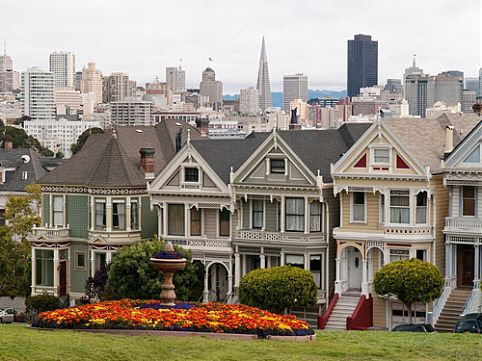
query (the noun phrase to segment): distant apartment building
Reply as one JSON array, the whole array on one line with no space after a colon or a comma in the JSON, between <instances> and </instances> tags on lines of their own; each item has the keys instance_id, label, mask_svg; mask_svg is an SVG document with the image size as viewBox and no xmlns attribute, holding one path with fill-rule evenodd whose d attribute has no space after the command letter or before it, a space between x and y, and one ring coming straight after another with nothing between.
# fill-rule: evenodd
<instances>
[{"instance_id":1,"label":"distant apartment building","mask_svg":"<svg viewBox=\"0 0 482 361\"><path fill-rule=\"evenodd\" d=\"M349 97L357 96L360 92L360 88L373 86L378 84L378 41L373 41L370 35L365 35L359 34L354 36L354 40L348 40L347 69L347 92Z\"/></svg>"},{"instance_id":2,"label":"distant apartment building","mask_svg":"<svg viewBox=\"0 0 482 361\"><path fill-rule=\"evenodd\" d=\"M111 121L113 126L125 126L129 125L134 126L148 126L152 124L151 117L151 113L152 103L145 101L136 101L125 101L111 102Z\"/></svg>"},{"instance_id":3,"label":"distant apartment building","mask_svg":"<svg viewBox=\"0 0 482 361\"><path fill-rule=\"evenodd\" d=\"M308 92L308 77L300 73L290 75L283 75L283 110L287 112L290 110L290 103L295 100L300 99L304 102L307 102Z\"/></svg>"},{"instance_id":4,"label":"distant apartment building","mask_svg":"<svg viewBox=\"0 0 482 361\"><path fill-rule=\"evenodd\" d=\"M82 100L80 91L69 88L55 88L54 95L55 99L56 115L76 115L79 113L81 106L81 100Z\"/></svg>"},{"instance_id":5,"label":"distant apartment building","mask_svg":"<svg viewBox=\"0 0 482 361\"><path fill-rule=\"evenodd\" d=\"M54 76L55 87L66 87L75 88L75 55L70 52L55 52L50 54L50 70Z\"/></svg>"},{"instance_id":6,"label":"distant apartment building","mask_svg":"<svg viewBox=\"0 0 482 361\"><path fill-rule=\"evenodd\" d=\"M80 86L81 93L94 93L94 100L95 104L102 103L103 90L102 81L102 72L97 69L94 62L89 62L86 69L85 66L82 70L82 78Z\"/></svg>"},{"instance_id":7,"label":"distant apartment building","mask_svg":"<svg viewBox=\"0 0 482 361\"><path fill-rule=\"evenodd\" d=\"M103 103L117 102L119 101L121 102L126 100L126 98L131 98L136 96L136 82L129 79L129 75L127 73L119 72L115 72L110 75L102 77L102 81L103 89L102 88Z\"/></svg>"},{"instance_id":8,"label":"distant apartment building","mask_svg":"<svg viewBox=\"0 0 482 361\"><path fill-rule=\"evenodd\" d=\"M460 102L456 105L448 105L448 104L444 102L438 101L432 106L434 107L427 108L426 111L425 118L430 119L436 119L440 117L441 115L446 114L460 114L462 111Z\"/></svg>"},{"instance_id":9,"label":"distant apartment building","mask_svg":"<svg viewBox=\"0 0 482 361\"><path fill-rule=\"evenodd\" d=\"M21 91L20 95L22 103L22 113L29 116L33 119L44 120L52 120L55 116L54 78L53 72L44 71L36 67L31 67L26 72L22 72L21 81Z\"/></svg>"},{"instance_id":10,"label":"distant apartment building","mask_svg":"<svg viewBox=\"0 0 482 361\"><path fill-rule=\"evenodd\" d=\"M183 70L180 66L178 67L166 67L166 82L169 89L174 93L180 93L186 90L185 79L185 70Z\"/></svg>"},{"instance_id":11,"label":"distant apartment building","mask_svg":"<svg viewBox=\"0 0 482 361\"><path fill-rule=\"evenodd\" d=\"M7 92L11 92L13 89L14 76L13 67L13 62L11 57L4 53L5 54L0 56L0 93Z\"/></svg>"},{"instance_id":12,"label":"distant apartment building","mask_svg":"<svg viewBox=\"0 0 482 361\"><path fill-rule=\"evenodd\" d=\"M85 130L96 127L100 127L100 123L96 121L89 121L81 120L74 116L57 116L56 118L50 119L39 119L27 121L24 122L24 129L27 134L39 140L41 144L56 153L61 151L67 159L72 155L70 148L72 144L76 143L77 139Z\"/></svg>"},{"instance_id":13,"label":"distant apartment building","mask_svg":"<svg viewBox=\"0 0 482 361\"><path fill-rule=\"evenodd\" d=\"M200 95L205 96L209 98L210 107L215 110L218 111L222 109L223 99L223 86L222 82L216 79L215 71L209 67L202 72L202 80L200 84Z\"/></svg>"},{"instance_id":14,"label":"distant apartment building","mask_svg":"<svg viewBox=\"0 0 482 361\"><path fill-rule=\"evenodd\" d=\"M462 112L466 113L470 113L473 112L473 105L476 103L477 99L477 92L474 90L464 90L463 93L462 108Z\"/></svg>"},{"instance_id":15,"label":"distant apartment building","mask_svg":"<svg viewBox=\"0 0 482 361\"><path fill-rule=\"evenodd\" d=\"M476 77L466 77L465 80L464 90L475 91L477 94L479 90L479 79Z\"/></svg>"},{"instance_id":16,"label":"distant apartment building","mask_svg":"<svg viewBox=\"0 0 482 361\"><path fill-rule=\"evenodd\" d=\"M259 97L258 90L252 87L244 89L240 89L239 106L239 111L241 115L246 115L251 116L256 115L260 112L259 101Z\"/></svg>"}]
</instances>

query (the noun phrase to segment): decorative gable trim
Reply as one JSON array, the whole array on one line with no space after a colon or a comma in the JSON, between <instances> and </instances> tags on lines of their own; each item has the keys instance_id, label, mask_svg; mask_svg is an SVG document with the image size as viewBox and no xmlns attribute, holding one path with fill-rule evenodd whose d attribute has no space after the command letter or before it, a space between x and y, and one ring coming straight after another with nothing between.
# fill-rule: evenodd
<instances>
[{"instance_id":1,"label":"decorative gable trim","mask_svg":"<svg viewBox=\"0 0 482 361\"><path fill-rule=\"evenodd\" d=\"M479 153L479 163L464 162L469 157L479 148L479 152L482 152L482 122L481 120L469 133L456 147L447 157L443 163L443 167L445 171L464 171L471 169L480 172L482 160L482 154Z\"/></svg>"}]
</instances>

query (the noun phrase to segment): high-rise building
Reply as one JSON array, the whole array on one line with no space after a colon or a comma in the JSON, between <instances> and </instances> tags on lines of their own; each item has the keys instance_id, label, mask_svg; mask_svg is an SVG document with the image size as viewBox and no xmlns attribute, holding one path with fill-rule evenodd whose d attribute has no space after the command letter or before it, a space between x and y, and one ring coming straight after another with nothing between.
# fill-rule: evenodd
<instances>
[{"instance_id":1,"label":"high-rise building","mask_svg":"<svg viewBox=\"0 0 482 361\"><path fill-rule=\"evenodd\" d=\"M291 102L300 99L306 103L308 94L308 76L298 73L293 75L287 75L283 76L283 111L289 112Z\"/></svg>"},{"instance_id":2,"label":"high-rise building","mask_svg":"<svg viewBox=\"0 0 482 361\"><path fill-rule=\"evenodd\" d=\"M423 69L416 66L416 56L414 53L412 62L412 66L405 69L405 71L403 75L402 83L403 89L403 95L405 99L406 97L406 88L405 90L406 79L408 75L422 75L423 73Z\"/></svg>"},{"instance_id":3,"label":"high-rise building","mask_svg":"<svg viewBox=\"0 0 482 361\"><path fill-rule=\"evenodd\" d=\"M347 71L347 92L350 97L356 96L359 94L360 88L377 85L378 81L378 42L371 40L371 36L359 34L354 36L354 40L348 40L348 57L347 62L348 66Z\"/></svg>"},{"instance_id":4,"label":"high-rise building","mask_svg":"<svg viewBox=\"0 0 482 361\"><path fill-rule=\"evenodd\" d=\"M75 88L75 55L70 52L55 52L50 54L50 70L54 75L55 87L59 87L64 88L64 87Z\"/></svg>"},{"instance_id":5,"label":"high-rise building","mask_svg":"<svg viewBox=\"0 0 482 361\"><path fill-rule=\"evenodd\" d=\"M177 69L177 67L166 67L166 82L170 90L174 93L180 93L186 90L185 81L185 70L183 70L180 65Z\"/></svg>"},{"instance_id":6,"label":"high-rise building","mask_svg":"<svg viewBox=\"0 0 482 361\"><path fill-rule=\"evenodd\" d=\"M0 56L0 93L5 92L11 92L14 88L13 84L14 80L13 63L11 57L6 54L6 50L4 50L4 54Z\"/></svg>"},{"instance_id":7,"label":"high-rise building","mask_svg":"<svg viewBox=\"0 0 482 361\"><path fill-rule=\"evenodd\" d=\"M477 92L474 90L465 90L463 91L462 112L467 113L473 113L473 105L476 104Z\"/></svg>"},{"instance_id":8,"label":"high-rise building","mask_svg":"<svg viewBox=\"0 0 482 361\"><path fill-rule=\"evenodd\" d=\"M94 93L94 98L95 104L102 103L102 72L96 68L94 62L89 62L86 69L85 66L82 70L82 76L81 85L80 89L82 93Z\"/></svg>"},{"instance_id":9,"label":"high-rise building","mask_svg":"<svg viewBox=\"0 0 482 361\"><path fill-rule=\"evenodd\" d=\"M52 72L44 71L36 67L31 67L26 72L22 72L21 81L21 89L22 113L29 116L34 119L45 120L50 120L55 118L54 80L54 76Z\"/></svg>"},{"instance_id":10,"label":"high-rise building","mask_svg":"<svg viewBox=\"0 0 482 361\"><path fill-rule=\"evenodd\" d=\"M465 83L464 90L474 91L477 93L478 93L479 87L479 79L476 77L466 77L465 79Z\"/></svg>"},{"instance_id":11,"label":"high-rise building","mask_svg":"<svg viewBox=\"0 0 482 361\"><path fill-rule=\"evenodd\" d=\"M251 87L249 88L240 90L239 107L239 111L241 115L254 116L258 114L260 109L259 104L259 99L258 90Z\"/></svg>"},{"instance_id":12,"label":"high-rise building","mask_svg":"<svg viewBox=\"0 0 482 361\"><path fill-rule=\"evenodd\" d=\"M136 82L129 79L128 73L118 72L113 72L110 76L106 76L102 78L102 87L103 85L102 94L104 103L108 103L118 101L124 101L128 98L136 97Z\"/></svg>"},{"instance_id":13,"label":"high-rise building","mask_svg":"<svg viewBox=\"0 0 482 361\"><path fill-rule=\"evenodd\" d=\"M214 110L218 111L222 109L223 99L223 86L222 82L216 79L214 70L208 66L202 73L202 80L200 83L200 95L205 96L209 98L209 102L211 106Z\"/></svg>"},{"instance_id":14,"label":"high-rise building","mask_svg":"<svg viewBox=\"0 0 482 361\"><path fill-rule=\"evenodd\" d=\"M111 121L114 126L123 126L127 125L136 126L147 126L151 125L151 113L152 103L145 101L121 101L117 102L111 102Z\"/></svg>"},{"instance_id":15,"label":"high-rise building","mask_svg":"<svg viewBox=\"0 0 482 361\"><path fill-rule=\"evenodd\" d=\"M80 91L70 88L60 88L56 87L54 93L56 112L57 115L76 115L79 113L81 106L81 96Z\"/></svg>"},{"instance_id":16,"label":"high-rise building","mask_svg":"<svg viewBox=\"0 0 482 361\"><path fill-rule=\"evenodd\" d=\"M259 63L257 82L256 88L258 92L259 100L259 106L262 111L264 111L269 108L272 108L272 97L269 77L268 64L265 45L265 40L263 36L262 42L261 53Z\"/></svg>"}]
</instances>

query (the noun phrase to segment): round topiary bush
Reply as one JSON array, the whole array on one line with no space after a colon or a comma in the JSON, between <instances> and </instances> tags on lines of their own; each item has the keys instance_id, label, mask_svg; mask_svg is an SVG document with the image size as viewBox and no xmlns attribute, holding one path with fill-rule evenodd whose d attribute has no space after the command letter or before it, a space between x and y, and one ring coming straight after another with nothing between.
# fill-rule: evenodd
<instances>
[{"instance_id":1,"label":"round topiary bush","mask_svg":"<svg viewBox=\"0 0 482 361\"><path fill-rule=\"evenodd\" d=\"M296 267L286 266L263 269L257 269L245 275L241 280L238 293L240 302L247 305L274 311L280 311L285 308L294 307L301 307L316 303L317 299L317 287L312 274L308 271Z\"/></svg>"}]
</instances>

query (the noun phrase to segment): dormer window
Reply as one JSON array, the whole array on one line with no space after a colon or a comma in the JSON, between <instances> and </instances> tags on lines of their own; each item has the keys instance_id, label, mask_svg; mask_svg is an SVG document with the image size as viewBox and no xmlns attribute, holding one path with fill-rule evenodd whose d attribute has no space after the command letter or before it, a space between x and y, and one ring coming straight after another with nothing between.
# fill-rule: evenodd
<instances>
[{"instance_id":1,"label":"dormer window","mask_svg":"<svg viewBox=\"0 0 482 361\"><path fill-rule=\"evenodd\" d=\"M390 160L390 153L388 148L374 148L374 153L373 151L374 157L374 163L377 164L389 164Z\"/></svg>"},{"instance_id":2,"label":"dormer window","mask_svg":"<svg viewBox=\"0 0 482 361\"><path fill-rule=\"evenodd\" d=\"M185 182L189 182L198 183L199 181L199 168L187 167L185 168L184 169L184 180Z\"/></svg>"},{"instance_id":3,"label":"dormer window","mask_svg":"<svg viewBox=\"0 0 482 361\"><path fill-rule=\"evenodd\" d=\"M285 160L283 159L271 159L270 162L270 173L280 174L284 174L285 172Z\"/></svg>"}]
</instances>

